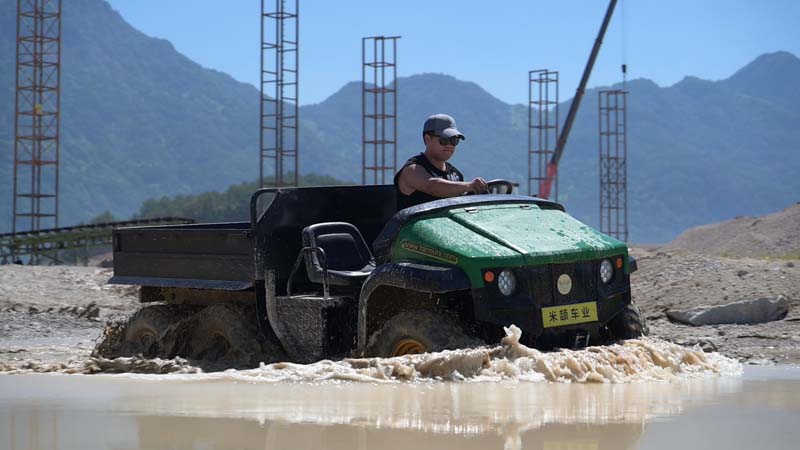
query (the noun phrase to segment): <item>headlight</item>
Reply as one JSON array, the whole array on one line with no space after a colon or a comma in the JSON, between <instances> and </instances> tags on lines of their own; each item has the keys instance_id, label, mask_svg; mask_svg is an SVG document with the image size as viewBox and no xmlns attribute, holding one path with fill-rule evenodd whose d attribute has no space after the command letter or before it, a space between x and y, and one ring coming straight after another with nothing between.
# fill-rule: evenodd
<instances>
[{"instance_id":1,"label":"headlight","mask_svg":"<svg viewBox=\"0 0 800 450\"><path fill-rule=\"evenodd\" d=\"M516 279L512 271L508 269L503 269L498 277L498 286L501 293L506 296L510 296L515 292L516 288Z\"/></svg>"},{"instance_id":2,"label":"headlight","mask_svg":"<svg viewBox=\"0 0 800 450\"><path fill-rule=\"evenodd\" d=\"M601 262L600 271L601 279L604 283L608 284L613 277L613 266L610 260L605 259Z\"/></svg>"}]
</instances>

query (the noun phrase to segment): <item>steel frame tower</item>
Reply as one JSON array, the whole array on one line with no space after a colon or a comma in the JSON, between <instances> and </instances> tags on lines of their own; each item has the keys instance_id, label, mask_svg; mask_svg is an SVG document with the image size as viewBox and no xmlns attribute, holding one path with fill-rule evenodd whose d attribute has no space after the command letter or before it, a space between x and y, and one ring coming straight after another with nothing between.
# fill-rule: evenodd
<instances>
[{"instance_id":1,"label":"steel frame tower","mask_svg":"<svg viewBox=\"0 0 800 450\"><path fill-rule=\"evenodd\" d=\"M362 38L362 184L385 184L393 179L397 163L397 40L401 36L375 36ZM372 82L368 84L368 72L371 72Z\"/></svg>"},{"instance_id":2,"label":"steel frame tower","mask_svg":"<svg viewBox=\"0 0 800 450\"><path fill-rule=\"evenodd\" d=\"M627 241L628 237L627 184L627 91L621 90L599 91L599 129L600 231L623 241Z\"/></svg>"},{"instance_id":3,"label":"steel frame tower","mask_svg":"<svg viewBox=\"0 0 800 450\"><path fill-rule=\"evenodd\" d=\"M558 71L542 70L529 71L529 101L528 116L529 120L528 147L528 194L534 196L540 185L546 178L547 165L555 149L559 134L559 110ZM558 183L557 176L554 180L554 200L558 200Z\"/></svg>"},{"instance_id":4,"label":"steel frame tower","mask_svg":"<svg viewBox=\"0 0 800 450\"><path fill-rule=\"evenodd\" d=\"M266 4L272 0L261 0L261 68L260 137L260 186L297 186L299 178L298 168L299 150L298 142L299 120L298 86L299 80L299 0L274 0L274 11ZM272 174L273 180L267 179Z\"/></svg>"},{"instance_id":5,"label":"steel frame tower","mask_svg":"<svg viewBox=\"0 0 800 450\"><path fill-rule=\"evenodd\" d=\"M16 71L13 211L12 232L23 230L37 231L41 228L58 227L59 159L60 74L61 32L61 0L18 0Z\"/></svg>"}]
</instances>

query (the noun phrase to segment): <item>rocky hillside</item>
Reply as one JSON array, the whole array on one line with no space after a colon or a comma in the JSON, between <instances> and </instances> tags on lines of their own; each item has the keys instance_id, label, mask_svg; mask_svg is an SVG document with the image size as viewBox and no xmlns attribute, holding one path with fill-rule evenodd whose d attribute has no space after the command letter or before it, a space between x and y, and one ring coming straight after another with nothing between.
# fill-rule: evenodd
<instances>
[{"instance_id":1,"label":"rocky hillside","mask_svg":"<svg viewBox=\"0 0 800 450\"><path fill-rule=\"evenodd\" d=\"M687 230L663 248L667 249L684 249L703 254L727 257L780 258L789 258L800 259L800 202L781 211L761 217L740 217L720 223L704 225Z\"/></svg>"}]
</instances>

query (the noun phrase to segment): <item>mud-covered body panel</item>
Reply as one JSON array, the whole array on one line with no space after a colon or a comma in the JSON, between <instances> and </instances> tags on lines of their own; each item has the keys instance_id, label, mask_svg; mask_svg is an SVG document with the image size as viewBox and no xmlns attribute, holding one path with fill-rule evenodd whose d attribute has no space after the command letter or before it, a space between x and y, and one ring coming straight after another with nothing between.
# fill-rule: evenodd
<instances>
[{"instance_id":1,"label":"mud-covered body panel","mask_svg":"<svg viewBox=\"0 0 800 450\"><path fill-rule=\"evenodd\" d=\"M461 267L467 273L475 288L483 287L484 282L481 270L488 267L514 267L535 266L593 260L614 256L623 256L623 271L628 272L627 245L597 231L557 209L542 209L534 204L520 203L516 204L484 205L460 207L438 212L430 216L423 216L411 221L400 230L392 246L391 257L392 262L409 261L424 261Z\"/></svg>"}]
</instances>

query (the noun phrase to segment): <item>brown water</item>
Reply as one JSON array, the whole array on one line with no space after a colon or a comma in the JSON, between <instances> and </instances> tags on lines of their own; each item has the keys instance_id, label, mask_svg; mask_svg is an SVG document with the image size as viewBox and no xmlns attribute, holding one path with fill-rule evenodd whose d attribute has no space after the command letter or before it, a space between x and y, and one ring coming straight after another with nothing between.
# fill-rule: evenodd
<instances>
[{"instance_id":1,"label":"brown water","mask_svg":"<svg viewBox=\"0 0 800 450\"><path fill-rule=\"evenodd\" d=\"M474 382L431 382L266 381L237 372L181 375L98 375L28 374L0 376L0 449L382 449L537 449L560 450L617 449L718 449L745 448L796 449L800 438L800 367L746 367L742 373L641 382L589 384L510 380Z\"/></svg>"}]
</instances>

